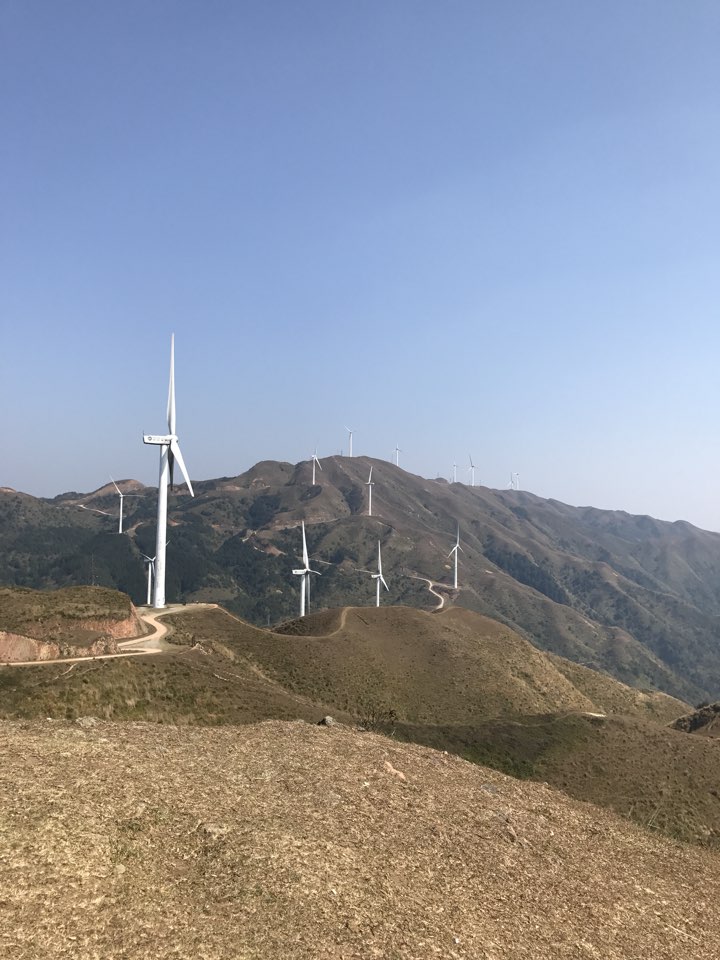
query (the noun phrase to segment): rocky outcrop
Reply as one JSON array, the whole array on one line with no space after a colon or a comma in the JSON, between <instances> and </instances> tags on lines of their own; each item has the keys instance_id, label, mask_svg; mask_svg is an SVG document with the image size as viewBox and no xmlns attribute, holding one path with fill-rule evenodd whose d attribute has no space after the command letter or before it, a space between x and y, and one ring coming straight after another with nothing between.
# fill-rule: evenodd
<instances>
[{"instance_id":1,"label":"rocky outcrop","mask_svg":"<svg viewBox=\"0 0 720 960\"><path fill-rule=\"evenodd\" d=\"M97 656L118 652L118 641L141 636L144 632L143 626L133 606L130 615L124 619L96 618L71 619L65 618L54 618L37 623L28 623L23 633L0 630L0 663L51 660L64 657Z\"/></svg>"},{"instance_id":2,"label":"rocky outcrop","mask_svg":"<svg viewBox=\"0 0 720 960\"><path fill-rule=\"evenodd\" d=\"M6 663L34 661L38 662L63 658L90 656L99 656L118 652L117 640L109 637L97 639L88 644L79 644L48 642L17 634L0 631L0 663Z\"/></svg>"}]
</instances>

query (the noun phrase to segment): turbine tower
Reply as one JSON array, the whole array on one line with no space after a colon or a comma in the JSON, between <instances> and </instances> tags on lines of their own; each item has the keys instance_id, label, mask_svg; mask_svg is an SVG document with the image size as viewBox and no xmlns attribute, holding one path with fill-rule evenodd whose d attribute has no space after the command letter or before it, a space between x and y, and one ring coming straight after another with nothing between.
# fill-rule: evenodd
<instances>
[{"instance_id":1,"label":"turbine tower","mask_svg":"<svg viewBox=\"0 0 720 960\"><path fill-rule=\"evenodd\" d=\"M194 498L194 492L181 453L176 432L176 416L174 378L174 333L171 339L170 377L167 410L168 434L159 436L151 435L143 435L143 443L160 446L160 468L158 496L157 530L153 606L157 609L166 607L165 595L167 506L168 486L173 487L174 462L177 461L190 493Z\"/></svg>"},{"instance_id":2,"label":"turbine tower","mask_svg":"<svg viewBox=\"0 0 720 960\"><path fill-rule=\"evenodd\" d=\"M368 516L372 516L372 489L374 485L372 478L372 474L373 468L371 465L369 474L369 478L365 485L368 487Z\"/></svg>"},{"instance_id":3,"label":"turbine tower","mask_svg":"<svg viewBox=\"0 0 720 960\"><path fill-rule=\"evenodd\" d=\"M152 601L152 585L154 576L155 564L155 557L149 557L143 554L143 558L147 566L147 578L148 582L147 589L147 606L150 606Z\"/></svg>"},{"instance_id":4,"label":"turbine tower","mask_svg":"<svg viewBox=\"0 0 720 960\"><path fill-rule=\"evenodd\" d=\"M309 599L310 581L310 574L321 575L318 571L315 571L310 568L306 540L304 521L302 521L303 565L303 569L293 569L292 574L301 576L301 592L300 617L304 617L306 612L306 595Z\"/></svg>"},{"instance_id":5,"label":"turbine tower","mask_svg":"<svg viewBox=\"0 0 720 960\"><path fill-rule=\"evenodd\" d=\"M516 472L514 476L515 478L515 491L519 491L520 487L519 486L519 473Z\"/></svg>"},{"instance_id":6,"label":"turbine tower","mask_svg":"<svg viewBox=\"0 0 720 960\"><path fill-rule=\"evenodd\" d=\"M349 436L349 457L353 457L353 449L352 444L353 432L350 428L346 426L345 428L348 432Z\"/></svg>"},{"instance_id":7,"label":"turbine tower","mask_svg":"<svg viewBox=\"0 0 720 960\"><path fill-rule=\"evenodd\" d=\"M471 486L474 487L475 485L475 466L472 459L471 454L469 456L470 465L468 471L471 476Z\"/></svg>"},{"instance_id":8,"label":"turbine tower","mask_svg":"<svg viewBox=\"0 0 720 960\"><path fill-rule=\"evenodd\" d=\"M394 452L395 456L395 460L396 466L399 466L399 453L403 451L399 448L396 441L396 446Z\"/></svg>"},{"instance_id":9,"label":"turbine tower","mask_svg":"<svg viewBox=\"0 0 720 960\"><path fill-rule=\"evenodd\" d=\"M322 471L322 466L317 456L317 449L316 447L312 459L312 486L316 485L316 466Z\"/></svg>"},{"instance_id":10,"label":"turbine tower","mask_svg":"<svg viewBox=\"0 0 720 960\"><path fill-rule=\"evenodd\" d=\"M376 607L380 607L380 588L381 582L387 591L389 591L388 586L383 576L382 570L381 551L381 544L378 540L378 570L377 574L372 574L372 579L376 580Z\"/></svg>"},{"instance_id":11,"label":"turbine tower","mask_svg":"<svg viewBox=\"0 0 720 960\"><path fill-rule=\"evenodd\" d=\"M452 482L455 483L457 482L457 465L455 461L453 464L453 478Z\"/></svg>"},{"instance_id":12,"label":"turbine tower","mask_svg":"<svg viewBox=\"0 0 720 960\"><path fill-rule=\"evenodd\" d=\"M454 581L453 586L456 591L458 588L458 552L460 551L464 552L460 546L459 531L459 525L458 523L457 532L457 538L454 546L448 555L448 558L454 554Z\"/></svg>"}]
</instances>

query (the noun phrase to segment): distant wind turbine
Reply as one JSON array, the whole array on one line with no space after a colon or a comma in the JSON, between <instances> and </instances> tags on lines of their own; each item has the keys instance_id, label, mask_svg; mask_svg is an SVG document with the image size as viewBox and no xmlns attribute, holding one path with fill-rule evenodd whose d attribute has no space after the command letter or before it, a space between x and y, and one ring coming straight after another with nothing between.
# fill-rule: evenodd
<instances>
[{"instance_id":1,"label":"distant wind turbine","mask_svg":"<svg viewBox=\"0 0 720 960\"><path fill-rule=\"evenodd\" d=\"M365 485L368 487L368 516L372 516L372 489L374 485L372 478L372 474L373 468L371 465L369 474L369 478Z\"/></svg>"},{"instance_id":2,"label":"distant wind turbine","mask_svg":"<svg viewBox=\"0 0 720 960\"><path fill-rule=\"evenodd\" d=\"M457 481L457 465L455 461L453 464L453 481L451 482L456 483Z\"/></svg>"},{"instance_id":3,"label":"distant wind turbine","mask_svg":"<svg viewBox=\"0 0 720 960\"><path fill-rule=\"evenodd\" d=\"M352 444L353 440L353 432L350 428L346 426L345 428L348 432L349 436L349 457L353 457L353 448Z\"/></svg>"},{"instance_id":4,"label":"distant wind turbine","mask_svg":"<svg viewBox=\"0 0 720 960\"><path fill-rule=\"evenodd\" d=\"M152 585L154 576L155 564L155 557L151 558L143 554L143 558L147 567L147 606L150 606L152 601Z\"/></svg>"},{"instance_id":5,"label":"distant wind turbine","mask_svg":"<svg viewBox=\"0 0 720 960\"><path fill-rule=\"evenodd\" d=\"M474 487L475 485L475 466L472 459L471 455L469 455L470 467L469 465L468 471L471 476L471 486Z\"/></svg>"},{"instance_id":6,"label":"distant wind turbine","mask_svg":"<svg viewBox=\"0 0 720 960\"><path fill-rule=\"evenodd\" d=\"M310 574L321 575L318 571L315 571L310 568L307 547L304 521L302 521L303 569L293 569L292 574L301 576L301 592L300 617L304 617L306 612L306 595L309 599L310 581Z\"/></svg>"},{"instance_id":7,"label":"distant wind turbine","mask_svg":"<svg viewBox=\"0 0 720 960\"><path fill-rule=\"evenodd\" d=\"M515 472L515 490L518 491L520 490L519 481L519 473Z\"/></svg>"},{"instance_id":8,"label":"distant wind turbine","mask_svg":"<svg viewBox=\"0 0 720 960\"><path fill-rule=\"evenodd\" d=\"M171 339L170 377L167 409L168 435L143 435L143 443L160 446L160 470L158 496L157 531L153 604L154 608L162 608L166 606L165 595L167 510L168 486L173 487L174 462L177 461L190 493L194 498L194 493L179 446L176 432L176 416L174 374L174 333Z\"/></svg>"},{"instance_id":9,"label":"distant wind turbine","mask_svg":"<svg viewBox=\"0 0 720 960\"><path fill-rule=\"evenodd\" d=\"M455 544L448 555L448 558L454 555L454 589L458 590L458 552L460 551L464 552L460 546L459 527L458 523L457 532L457 538Z\"/></svg>"},{"instance_id":10,"label":"distant wind turbine","mask_svg":"<svg viewBox=\"0 0 720 960\"><path fill-rule=\"evenodd\" d=\"M382 570L381 551L381 544L378 540L378 571L376 574L372 574L372 579L376 580L376 606L380 607L380 588L381 582L387 591L389 591L388 586L383 576Z\"/></svg>"},{"instance_id":11,"label":"distant wind turbine","mask_svg":"<svg viewBox=\"0 0 720 960\"><path fill-rule=\"evenodd\" d=\"M395 456L395 460L396 466L399 466L399 453L402 452L396 442L396 446L394 452Z\"/></svg>"},{"instance_id":12,"label":"distant wind turbine","mask_svg":"<svg viewBox=\"0 0 720 960\"><path fill-rule=\"evenodd\" d=\"M123 494L111 475L110 479L120 498L119 517L119 522L118 533L123 534L123 501L126 496L139 496L136 494Z\"/></svg>"},{"instance_id":13,"label":"distant wind turbine","mask_svg":"<svg viewBox=\"0 0 720 960\"><path fill-rule=\"evenodd\" d=\"M315 448L312 459L312 486L316 485L316 466L322 471L322 466L317 456L317 448Z\"/></svg>"}]
</instances>

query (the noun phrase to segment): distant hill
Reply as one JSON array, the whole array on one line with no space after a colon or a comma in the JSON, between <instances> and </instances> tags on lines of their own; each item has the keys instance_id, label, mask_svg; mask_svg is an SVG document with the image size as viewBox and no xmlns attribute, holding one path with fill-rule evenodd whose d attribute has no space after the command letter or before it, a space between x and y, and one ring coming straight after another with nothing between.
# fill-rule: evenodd
<instances>
[{"instance_id":1,"label":"distant hill","mask_svg":"<svg viewBox=\"0 0 720 960\"><path fill-rule=\"evenodd\" d=\"M167 593L172 600L217 601L258 625L274 624L296 614L299 588L291 572L300 552L299 523L305 519L311 556L321 576L313 578L311 609L373 603L372 572L379 538L390 592L382 601L428 609L440 604L425 578L447 603L471 609L507 624L537 646L641 688L656 688L689 702L720 698L720 536L683 523L667 523L617 512L573 507L518 491L499 491L422 479L381 460L333 457L324 459L314 487L309 464L259 463L241 476L197 482L195 500L182 488L170 497ZM125 498L127 535L116 534L118 496L110 485L88 495L66 494L49 501L0 490L0 583L39 587L92 583L124 589L139 604L146 593L142 553L154 555L155 491L124 480L121 487L140 496ZM460 591L452 591L449 552L458 522L461 530ZM367 517L365 480L372 464L374 517Z\"/></svg>"},{"instance_id":2,"label":"distant hill","mask_svg":"<svg viewBox=\"0 0 720 960\"><path fill-rule=\"evenodd\" d=\"M514 960L522 956L538 960L708 960L720 939L720 860L716 853L654 836L596 807L574 801L544 785L520 782L434 751L345 728L273 722L239 728L200 729L98 722L86 718L81 725L59 721L0 722L3 909L8 956L107 958L243 957L249 960L315 960L320 957Z\"/></svg>"}]
</instances>

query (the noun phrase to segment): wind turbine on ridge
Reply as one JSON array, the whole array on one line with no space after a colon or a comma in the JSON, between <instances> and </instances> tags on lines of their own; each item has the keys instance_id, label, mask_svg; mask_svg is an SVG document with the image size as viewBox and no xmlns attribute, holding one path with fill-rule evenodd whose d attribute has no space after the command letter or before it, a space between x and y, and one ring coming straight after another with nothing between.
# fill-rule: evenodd
<instances>
[{"instance_id":1,"label":"wind turbine on ridge","mask_svg":"<svg viewBox=\"0 0 720 960\"><path fill-rule=\"evenodd\" d=\"M110 476L111 481L117 492L120 498L119 519L119 524L118 533L123 534L123 501L126 496L138 496L138 494L123 494L122 492L112 477Z\"/></svg>"},{"instance_id":2,"label":"wind turbine on ridge","mask_svg":"<svg viewBox=\"0 0 720 960\"><path fill-rule=\"evenodd\" d=\"M353 457L353 448L352 444L353 432L349 427L345 426L345 428L348 432L349 436L349 457Z\"/></svg>"},{"instance_id":3,"label":"wind turbine on ridge","mask_svg":"<svg viewBox=\"0 0 720 960\"><path fill-rule=\"evenodd\" d=\"M464 552L460 546L459 527L458 523L457 530L457 538L455 544L448 555L449 559L454 553L454 581L453 586L456 591L458 588L458 551Z\"/></svg>"},{"instance_id":4,"label":"wind turbine on ridge","mask_svg":"<svg viewBox=\"0 0 720 960\"><path fill-rule=\"evenodd\" d=\"M396 466L400 467L399 466L399 453L403 451L399 448L396 441L396 446L394 452L395 456L395 460Z\"/></svg>"},{"instance_id":5,"label":"wind turbine on ridge","mask_svg":"<svg viewBox=\"0 0 720 960\"><path fill-rule=\"evenodd\" d=\"M170 376L167 409L168 435L143 435L143 443L160 446L160 467L158 495L157 531L153 606L157 609L166 607L165 592L167 524L167 508L168 486L173 487L174 465L176 461L187 484L190 494L194 498L194 493L179 446L176 431L176 415L174 373L174 333L171 338Z\"/></svg>"},{"instance_id":6,"label":"wind turbine on ridge","mask_svg":"<svg viewBox=\"0 0 720 960\"><path fill-rule=\"evenodd\" d=\"M381 542L378 540L378 573L370 575L376 582L376 607L380 607L380 588L381 582L387 591L389 591L388 586L383 576L382 570L381 549Z\"/></svg>"},{"instance_id":7,"label":"wind turbine on ridge","mask_svg":"<svg viewBox=\"0 0 720 960\"><path fill-rule=\"evenodd\" d=\"M317 447L316 447L312 457L312 486L316 485L316 464L322 472L322 466L317 456Z\"/></svg>"},{"instance_id":8,"label":"wind turbine on ridge","mask_svg":"<svg viewBox=\"0 0 720 960\"><path fill-rule=\"evenodd\" d=\"M292 574L301 576L301 588L300 617L304 617L306 612L306 595L309 599L310 581L310 574L321 575L318 571L315 571L310 568L307 547L304 521L302 521L303 569L293 569Z\"/></svg>"},{"instance_id":9,"label":"wind turbine on ridge","mask_svg":"<svg viewBox=\"0 0 720 960\"><path fill-rule=\"evenodd\" d=\"M457 482L457 466L456 462L453 462L453 478L452 482L455 483Z\"/></svg>"},{"instance_id":10,"label":"wind turbine on ridge","mask_svg":"<svg viewBox=\"0 0 720 960\"><path fill-rule=\"evenodd\" d=\"M471 455L469 455L470 467L469 465L468 471L471 476L471 486L474 487L475 485L475 466L472 459Z\"/></svg>"},{"instance_id":11,"label":"wind turbine on ridge","mask_svg":"<svg viewBox=\"0 0 720 960\"><path fill-rule=\"evenodd\" d=\"M365 485L367 486L368 490L368 516L372 516L372 490L374 483L372 480L372 474L373 468L371 465L369 474L369 478Z\"/></svg>"}]
</instances>

